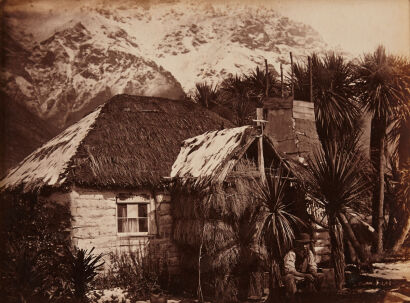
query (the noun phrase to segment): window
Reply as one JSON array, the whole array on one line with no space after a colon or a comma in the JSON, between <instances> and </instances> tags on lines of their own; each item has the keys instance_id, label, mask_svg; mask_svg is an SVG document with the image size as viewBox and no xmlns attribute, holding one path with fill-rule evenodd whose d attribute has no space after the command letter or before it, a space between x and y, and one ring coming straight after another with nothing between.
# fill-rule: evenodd
<instances>
[{"instance_id":1,"label":"window","mask_svg":"<svg viewBox=\"0 0 410 303\"><path fill-rule=\"evenodd\" d=\"M118 233L148 234L148 210L149 208L148 203L122 203L117 205Z\"/></svg>"}]
</instances>

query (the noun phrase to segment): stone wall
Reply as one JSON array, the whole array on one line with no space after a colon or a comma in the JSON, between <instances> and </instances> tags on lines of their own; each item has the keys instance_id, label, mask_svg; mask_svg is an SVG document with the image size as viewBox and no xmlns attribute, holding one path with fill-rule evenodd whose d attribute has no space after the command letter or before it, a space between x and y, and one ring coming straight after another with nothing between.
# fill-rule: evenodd
<instances>
[{"instance_id":1,"label":"stone wall","mask_svg":"<svg viewBox=\"0 0 410 303\"><path fill-rule=\"evenodd\" d=\"M104 253L106 264L109 264L109 253L114 252L142 251L150 253L153 257L160 258L167 263L170 272L178 272L179 258L178 250L171 240L172 228L171 205L170 196L166 193L156 193L155 198L150 191L137 191L133 192L113 191L101 191L93 189L75 187L68 193L55 193L45 199L54 202L69 204L72 216L72 244L77 247L89 250L94 247L94 254ZM120 202L135 201L146 202L150 204L149 221L149 231L148 235L125 235L117 232L117 200L119 195L124 195L129 196Z\"/></svg>"}]
</instances>

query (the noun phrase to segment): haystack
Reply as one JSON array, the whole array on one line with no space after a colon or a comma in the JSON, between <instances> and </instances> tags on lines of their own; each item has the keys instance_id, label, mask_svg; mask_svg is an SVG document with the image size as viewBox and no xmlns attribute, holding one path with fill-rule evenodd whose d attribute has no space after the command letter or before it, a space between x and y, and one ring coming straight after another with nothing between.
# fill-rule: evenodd
<instances>
[{"instance_id":1,"label":"haystack","mask_svg":"<svg viewBox=\"0 0 410 303\"><path fill-rule=\"evenodd\" d=\"M175 241L185 248L185 258L190 266L195 265L195 270L190 272L193 277L199 266L197 253L201 250L201 260L200 269L202 274L213 281L214 289L207 289L209 295L217 301L225 302L238 299L239 291L239 277L249 261L260 253L252 229L252 216L259 207L259 203L253 190L261 175L258 169L258 142L261 132L260 127L244 126L235 128L209 132L185 141L171 171L173 182L171 193L173 204L173 214L175 225L173 235ZM269 138L263 136L263 151L266 171L277 167L284 159L275 149Z\"/></svg>"}]
</instances>

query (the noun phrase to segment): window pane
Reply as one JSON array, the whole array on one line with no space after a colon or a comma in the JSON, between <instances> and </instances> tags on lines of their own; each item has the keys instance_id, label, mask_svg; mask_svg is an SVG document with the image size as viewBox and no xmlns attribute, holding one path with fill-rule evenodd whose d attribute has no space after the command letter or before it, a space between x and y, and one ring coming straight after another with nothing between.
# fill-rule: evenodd
<instances>
[{"instance_id":1,"label":"window pane","mask_svg":"<svg viewBox=\"0 0 410 303\"><path fill-rule=\"evenodd\" d=\"M148 217L147 214L148 204L138 204L138 217Z\"/></svg>"},{"instance_id":2,"label":"window pane","mask_svg":"<svg viewBox=\"0 0 410 303\"><path fill-rule=\"evenodd\" d=\"M128 218L137 218L138 216L138 204L127 204L127 212Z\"/></svg>"},{"instance_id":3,"label":"window pane","mask_svg":"<svg viewBox=\"0 0 410 303\"><path fill-rule=\"evenodd\" d=\"M125 204L119 204L117 205L117 209L118 217L121 218L126 218L127 216L127 205Z\"/></svg>"},{"instance_id":4,"label":"window pane","mask_svg":"<svg viewBox=\"0 0 410 303\"><path fill-rule=\"evenodd\" d=\"M137 223L137 219L133 218L129 219L128 220L128 230L126 231L131 232L138 232Z\"/></svg>"},{"instance_id":5,"label":"window pane","mask_svg":"<svg viewBox=\"0 0 410 303\"><path fill-rule=\"evenodd\" d=\"M126 228L127 220L125 219L120 219L119 217L118 222L118 231L119 233L126 232Z\"/></svg>"},{"instance_id":6,"label":"window pane","mask_svg":"<svg viewBox=\"0 0 410 303\"><path fill-rule=\"evenodd\" d=\"M146 218L140 218L139 221L139 232L148 232L148 219Z\"/></svg>"}]
</instances>

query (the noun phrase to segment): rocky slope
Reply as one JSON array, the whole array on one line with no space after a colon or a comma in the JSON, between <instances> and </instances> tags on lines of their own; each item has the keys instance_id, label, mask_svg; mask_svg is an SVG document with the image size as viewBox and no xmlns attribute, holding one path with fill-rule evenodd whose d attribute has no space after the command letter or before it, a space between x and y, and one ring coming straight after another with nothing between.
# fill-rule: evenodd
<instances>
[{"instance_id":1,"label":"rocky slope","mask_svg":"<svg viewBox=\"0 0 410 303\"><path fill-rule=\"evenodd\" d=\"M117 93L124 93L142 95L154 95L178 99L183 96L183 91L180 85L172 75L154 62L139 55L132 49L138 49L138 45L121 29L115 28L107 33L104 41L98 40L80 21L65 29L57 32L47 39L35 45L28 50L20 46L10 38L12 49L17 50L9 55L7 61L8 68L2 75L1 80L7 94L23 101L33 112L60 130Z\"/></svg>"},{"instance_id":2,"label":"rocky slope","mask_svg":"<svg viewBox=\"0 0 410 303\"><path fill-rule=\"evenodd\" d=\"M6 28L1 47L5 62L0 74L0 84L7 95L23 104L35 115L44 120L58 132L115 94L120 93L159 96L177 99L182 97L193 89L196 82L205 81L216 84L230 74L243 73L262 65L265 57L276 70L282 62L285 69L289 68L289 51L293 52L296 61L313 52L324 52L329 49L317 32L309 26L292 21L271 9L259 6L246 6L238 4L210 4L205 1L153 3L149 1L80 1L56 2L41 0L6 6L5 17Z\"/></svg>"}]
</instances>

